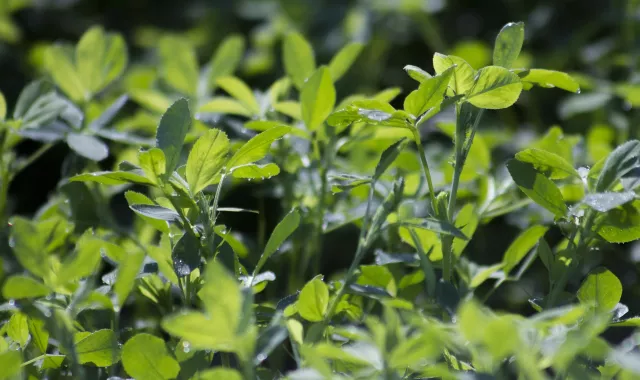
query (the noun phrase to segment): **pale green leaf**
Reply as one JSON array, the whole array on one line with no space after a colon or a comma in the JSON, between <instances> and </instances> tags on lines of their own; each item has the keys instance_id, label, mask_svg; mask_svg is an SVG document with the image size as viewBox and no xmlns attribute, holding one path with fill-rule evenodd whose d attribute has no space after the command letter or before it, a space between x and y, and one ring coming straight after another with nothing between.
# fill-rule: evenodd
<instances>
[{"instance_id":1,"label":"pale green leaf","mask_svg":"<svg viewBox=\"0 0 640 380\"><path fill-rule=\"evenodd\" d=\"M453 73L448 84L453 93L451 94L460 95L467 94L474 84L474 80L475 70L462 58L454 56L448 56L437 53L433 57L433 63L436 74L440 75L453 66Z\"/></svg>"},{"instance_id":2,"label":"pale green leaf","mask_svg":"<svg viewBox=\"0 0 640 380\"><path fill-rule=\"evenodd\" d=\"M318 129L332 112L335 105L336 97L336 93L330 72L326 67L321 67L306 81L302 87L300 97L302 118L308 130L313 131Z\"/></svg>"},{"instance_id":3,"label":"pale green leaf","mask_svg":"<svg viewBox=\"0 0 640 380\"><path fill-rule=\"evenodd\" d=\"M522 259L526 256L529 251L531 251L548 230L548 227L539 225L535 225L520 233L510 245L504 255L502 263L505 275L508 275L513 268L519 264Z\"/></svg>"},{"instance_id":4,"label":"pale green leaf","mask_svg":"<svg viewBox=\"0 0 640 380\"><path fill-rule=\"evenodd\" d=\"M196 95L199 74L198 67L197 58L193 47L187 39L173 36L165 36L159 42L158 49L161 61L160 68L160 74L164 82L182 94L192 96Z\"/></svg>"},{"instance_id":5,"label":"pale green leaf","mask_svg":"<svg viewBox=\"0 0 640 380\"><path fill-rule=\"evenodd\" d=\"M521 51L524 39L524 22L513 22L507 24L502 28L497 37L495 42L493 54L493 64L497 66L501 66L509 69L517 59Z\"/></svg>"},{"instance_id":6,"label":"pale green leaf","mask_svg":"<svg viewBox=\"0 0 640 380\"><path fill-rule=\"evenodd\" d=\"M329 70L331 74L333 81L337 81L345 74L355 61L362 50L364 46L360 43L355 43L355 42L347 45L340 50L332 59L329 64Z\"/></svg>"},{"instance_id":7,"label":"pale green leaf","mask_svg":"<svg viewBox=\"0 0 640 380\"><path fill-rule=\"evenodd\" d=\"M192 193L196 194L211 184L224 165L226 161L230 148L229 140L224 132L218 129L210 129L202 136L197 140L189 154L186 166L186 178Z\"/></svg>"},{"instance_id":8,"label":"pale green leaf","mask_svg":"<svg viewBox=\"0 0 640 380\"><path fill-rule=\"evenodd\" d=\"M550 179L561 179L572 176L576 178L580 178L580 176L575 168L560 156L551 152L534 148L526 149L516 154L516 159L523 162L527 162L534 165L535 169L543 173L547 173Z\"/></svg>"},{"instance_id":9,"label":"pale green leaf","mask_svg":"<svg viewBox=\"0 0 640 380\"><path fill-rule=\"evenodd\" d=\"M228 97L218 96L213 98L198 108L198 112L203 113L215 113L236 115L248 117L251 117L252 113L245 105L238 101Z\"/></svg>"},{"instance_id":10,"label":"pale green leaf","mask_svg":"<svg viewBox=\"0 0 640 380\"><path fill-rule=\"evenodd\" d=\"M283 43L283 60L285 71L297 88L301 89L306 80L312 74L316 67L313 49L307 40L300 33L291 33L285 36Z\"/></svg>"},{"instance_id":11,"label":"pale green leaf","mask_svg":"<svg viewBox=\"0 0 640 380\"><path fill-rule=\"evenodd\" d=\"M2 289L2 294L5 299L15 299L34 298L43 297L49 295L53 291L48 287L39 281L24 275L13 275L6 279Z\"/></svg>"},{"instance_id":12,"label":"pale green leaf","mask_svg":"<svg viewBox=\"0 0 640 380\"><path fill-rule=\"evenodd\" d=\"M257 180L263 180L266 178L270 178L279 174L280 173L280 169L277 164L273 163L269 163L264 165L253 164L249 164L242 166L238 167L233 170L232 174L234 178L242 179Z\"/></svg>"},{"instance_id":13,"label":"pale green leaf","mask_svg":"<svg viewBox=\"0 0 640 380\"><path fill-rule=\"evenodd\" d=\"M438 105L442 102L449 83L455 69L450 67L437 76L427 79L421 83L418 89L413 91L405 98L404 105L404 110L417 117L421 115L430 109Z\"/></svg>"},{"instance_id":14,"label":"pale green leaf","mask_svg":"<svg viewBox=\"0 0 640 380\"><path fill-rule=\"evenodd\" d=\"M605 268L599 267L592 271L583 282L577 293L578 300L583 303L593 303L598 307L606 311L612 310L620 300L622 295L622 285L620 281L612 272Z\"/></svg>"},{"instance_id":15,"label":"pale green leaf","mask_svg":"<svg viewBox=\"0 0 640 380\"><path fill-rule=\"evenodd\" d=\"M312 322L318 322L323 320L328 307L329 297L329 291L327 286L320 278L315 278L307 283L300 292L297 303L297 310L301 317Z\"/></svg>"},{"instance_id":16,"label":"pale green leaf","mask_svg":"<svg viewBox=\"0 0 640 380\"><path fill-rule=\"evenodd\" d=\"M227 166L230 169L243 165L253 163L262 159L266 156L272 143L290 132L291 128L283 125L281 126L273 127L259 134L251 139L235 152L231 159L228 161Z\"/></svg>"},{"instance_id":17,"label":"pale green leaf","mask_svg":"<svg viewBox=\"0 0 640 380\"><path fill-rule=\"evenodd\" d=\"M241 103L253 115L258 115L260 112L260 107L256 98L252 91L244 82L237 78L232 76L225 76L217 79L217 85Z\"/></svg>"},{"instance_id":18,"label":"pale green leaf","mask_svg":"<svg viewBox=\"0 0 640 380\"><path fill-rule=\"evenodd\" d=\"M122 363L127 374L133 377L137 380L164 380L173 379L177 377L180 370L180 366L176 360L169 354L164 340L149 334L144 333L140 333L128 340L125 344L122 351Z\"/></svg>"},{"instance_id":19,"label":"pale green leaf","mask_svg":"<svg viewBox=\"0 0 640 380\"><path fill-rule=\"evenodd\" d=\"M92 363L99 367L109 367L120 359L119 345L116 342L113 330L107 329L103 329L92 333L88 332L82 332L74 334L75 348L78 360L81 364Z\"/></svg>"},{"instance_id":20,"label":"pale green leaf","mask_svg":"<svg viewBox=\"0 0 640 380\"><path fill-rule=\"evenodd\" d=\"M48 71L51 75L57 86L61 88L74 102L83 103L87 100L89 95L74 67L71 57L62 46L55 45L48 48L45 53L45 65Z\"/></svg>"},{"instance_id":21,"label":"pale green leaf","mask_svg":"<svg viewBox=\"0 0 640 380\"><path fill-rule=\"evenodd\" d=\"M488 109L500 109L509 107L515 103L519 97L523 87L519 77L512 72L502 67L496 66L489 66L479 70L476 76L474 85L469 91L466 97L467 100L476 107Z\"/></svg>"}]
</instances>

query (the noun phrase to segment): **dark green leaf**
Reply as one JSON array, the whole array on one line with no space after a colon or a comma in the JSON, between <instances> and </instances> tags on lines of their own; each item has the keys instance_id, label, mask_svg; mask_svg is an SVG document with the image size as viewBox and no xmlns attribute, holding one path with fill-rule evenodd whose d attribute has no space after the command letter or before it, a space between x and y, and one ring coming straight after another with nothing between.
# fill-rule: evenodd
<instances>
[{"instance_id":1,"label":"dark green leaf","mask_svg":"<svg viewBox=\"0 0 640 380\"><path fill-rule=\"evenodd\" d=\"M159 220L163 220L169 222L180 223L181 221L180 215L176 211L160 206L156 205L138 204L134 204L129 206L133 211L140 215Z\"/></svg>"},{"instance_id":2,"label":"dark green leaf","mask_svg":"<svg viewBox=\"0 0 640 380\"><path fill-rule=\"evenodd\" d=\"M511 160L507 163L507 167L511 176L518 187L530 198L538 204L551 212L559 218L567 214L567 208L561 193L557 186L550 180L534 169L533 165L515 160Z\"/></svg>"},{"instance_id":3,"label":"dark green leaf","mask_svg":"<svg viewBox=\"0 0 640 380\"><path fill-rule=\"evenodd\" d=\"M526 149L516 154L516 159L523 162L527 162L533 164L535 169L541 172L548 172L551 179L562 179L571 176L578 178L580 178L580 176L575 168L562 157L554 153L547 151L534 148Z\"/></svg>"},{"instance_id":4,"label":"dark green leaf","mask_svg":"<svg viewBox=\"0 0 640 380\"><path fill-rule=\"evenodd\" d=\"M405 221L399 221L394 224L404 227L411 228L423 229L447 235L450 235L462 239L468 240L468 238L457 228L449 222L447 221L430 218L422 218L418 219L414 219Z\"/></svg>"},{"instance_id":5,"label":"dark green leaf","mask_svg":"<svg viewBox=\"0 0 640 380\"><path fill-rule=\"evenodd\" d=\"M384 152L383 152L375 170L374 175L372 178L373 181L377 181L384 173L395 160L398 156L405 148L408 143L408 139L404 138L390 145Z\"/></svg>"},{"instance_id":6,"label":"dark green leaf","mask_svg":"<svg viewBox=\"0 0 640 380\"><path fill-rule=\"evenodd\" d=\"M156 139L156 146L161 149L164 153L166 161L166 173L171 174L178 165L180 158L183 143L191 124L191 116L187 100L183 98L178 100L169 107L162 117L157 130Z\"/></svg>"},{"instance_id":7,"label":"dark green leaf","mask_svg":"<svg viewBox=\"0 0 640 380\"><path fill-rule=\"evenodd\" d=\"M287 328L279 324L273 324L262 331L256 343L256 350L253 362L254 365L258 366L265 360L266 360L273 350L280 346L288 336L288 332Z\"/></svg>"},{"instance_id":8,"label":"dark green leaf","mask_svg":"<svg viewBox=\"0 0 640 380\"><path fill-rule=\"evenodd\" d=\"M291 234L299 227L300 221L300 215L297 210L294 209L286 215L283 219L275 228L271 235L259 260L254 270L254 275L260 272L260 271L266 262L278 249Z\"/></svg>"},{"instance_id":9,"label":"dark green leaf","mask_svg":"<svg viewBox=\"0 0 640 380\"><path fill-rule=\"evenodd\" d=\"M200 263L200 246L199 241L194 238L191 234L184 234L176 244L172 251L173 266L178 276L188 276L191 272L199 267Z\"/></svg>"}]
</instances>

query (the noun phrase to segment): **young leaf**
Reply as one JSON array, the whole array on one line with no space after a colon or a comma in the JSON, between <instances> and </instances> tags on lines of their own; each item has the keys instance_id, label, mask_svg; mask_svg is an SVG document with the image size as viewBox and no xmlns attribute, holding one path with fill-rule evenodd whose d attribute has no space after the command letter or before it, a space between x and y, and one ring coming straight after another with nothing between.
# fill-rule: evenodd
<instances>
[{"instance_id":1,"label":"young leaf","mask_svg":"<svg viewBox=\"0 0 640 380\"><path fill-rule=\"evenodd\" d=\"M164 380L173 379L177 377L180 370L180 366L176 360L169 354L163 339L144 333L140 333L128 340L125 344L122 351L122 363L127 374L135 379L144 380Z\"/></svg>"},{"instance_id":2,"label":"young leaf","mask_svg":"<svg viewBox=\"0 0 640 380\"><path fill-rule=\"evenodd\" d=\"M248 117L252 117L252 112L248 109L240 102L230 97L216 96L204 104L198 109L198 113L207 113L236 115Z\"/></svg>"},{"instance_id":3,"label":"young leaf","mask_svg":"<svg viewBox=\"0 0 640 380\"><path fill-rule=\"evenodd\" d=\"M191 116L188 103L186 99L182 98L173 103L164 114L161 119L157 130L156 139L156 146L161 149L164 153L166 161L166 168L165 172L169 174L173 173L179 162L183 143L191 124Z\"/></svg>"},{"instance_id":4,"label":"young leaf","mask_svg":"<svg viewBox=\"0 0 640 380\"><path fill-rule=\"evenodd\" d=\"M373 181L377 181L384 173L395 160L398 156L404 149L408 143L408 141L406 138L402 138L394 143L390 146L382 153L381 157L376 166L375 172L372 178Z\"/></svg>"},{"instance_id":5,"label":"young leaf","mask_svg":"<svg viewBox=\"0 0 640 380\"><path fill-rule=\"evenodd\" d=\"M507 164L508 171L519 189L535 202L549 211L559 218L567 214L567 208L559 188L550 180L534 169L533 165L515 160L510 160Z\"/></svg>"},{"instance_id":6,"label":"young leaf","mask_svg":"<svg viewBox=\"0 0 640 380\"><path fill-rule=\"evenodd\" d=\"M556 87L570 92L579 93L580 91L580 87L578 82L566 73L557 71L541 69L528 69L520 71L515 71L521 79L524 84L537 85L544 88L552 88Z\"/></svg>"},{"instance_id":7,"label":"young leaf","mask_svg":"<svg viewBox=\"0 0 640 380\"><path fill-rule=\"evenodd\" d=\"M329 299L329 291L327 286L320 278L315 278L307 283L300 292L297 303L297 310L301 317L312 322L319 322L323 320L324 315L327 311Z\"/></svg>"},{"instance_id":8,"label":"young leaf","mask_svg":"<svg viewBox=\"0 0 640 380\"><path fill-rule=\"evenodd\" d=\"M23 267L36 276L40 278L47 278L50 274L49 261L45 247L47 237L40 233L35 223L21 217L14 217L11 221L11 237L13 252L14 256Z\"/></svg>"},{"instance_id":9,"label":"young leaf","mask_svg":"<svg viewBox=\"0 0 640 380\"><path fill-rule=\"evenodd\" d=\"M210 87L214 86L218 78L230 75L234 72L240 63L244 54L245 46L245 41L242 35L231 35L223 40L211 59L209 78L208 77Z\"/></svg>"},{"instance_id":10,"label":"young leaf","mask_svg":"<svg viewBox=\"0 0 640 380\"><path fill-rule=\"evenodd\" d=\"M232 169L236 167L258 161L264 158L267 154L272 143L290 132L291 128L283 125L272 128L261 133L251 139L238 150L227 163L227 168Z\"/></svg>"},{"instance_id":11,"label":"young leaf","mask_svg":"<svg viewBox=\"0 0 640 380\"><path fill-rule=\"evenodd\" d=\"M253 179L259 180L263 180L266 178L270 178L279 174L280 173L280 169L277 164L273 163L269 163L264 165L253 164L249 164L242 166L238 167L234 169L232 174L234 178L254 180Z\"/></svg>"},{"instance_id":12,"label":"young leaf","mask_svg":"<svg viewBox=\"0 0 640 380\"><path fill-rule=\"evenodd\" d=\"M3 94L0 91L0 121L4 121L6 117L7 113L7 109L6 100Z\"/></svg>"},{"instance_id":13,"label":"young leaf","mask_svg":"<svg viewBox=\"0 0 640 380\"><path fill-rule=\"evenodd\" d=\"M617 192L595 193L586 195L583 202L595 210L601 212L607 212L634 200L636 197L635 193L631 191L625 192Z\"/></svg>"},{"instance_id":14,"label":"young leaf","mask_svg":"<svg viewBox=\"0 0 640 380\"><path fill-rule=\"evenodd\" d=\"M23 347L27 344L30 336L28 326L28 319L27 315L20 312L14 313L6 324L6 332L9 338Z\"/></svg>"},{"instance_id":15,"label":"young leaf","mask_svg":"<svg viewBox=\"0 0 640 380\"><path fill-rule=\"evenodd\" d=\"M497 37L495 42L493 54L493 65L500 66L509 69L517 59L521 51L524 39L524 22L512 23L507 24L502 28Z\"/></svg>"},{"instance_id":16,"label":"young leaf","mask_svg":"<svg viewBox=\"0 0 640 380\"><path fill-rule=\"evenodd\" d=\"M138 155L138 161L146 176L146 178L154 184L160 185L162 183L166 173L166 162L164 153L161 149L153 148L147 151L140 151Z\"/></svg>"},{"instance_id":17,"label":"young leaf","mask_svg":"<svg viewBox=\"0 0 640 380\"><path fill-rule=\"evenodd\" d=\"M242 380L243 378L239 372L233 369L221 367L217 367L196 373L192 379L193 380L216 380L220 379L231 380Z\"/></svg>"},{"instance_id":18,"label":"young leaf","mask_svg":"<svg viewBox=\"0 0 640 380\"><path fill-rule=\"evenodd\" d=\"M44 322L30 317L28 320L28 325L32 340L38 349L42 354L46 353L49 341L49 334L44 326Z\"/></svg>"},{"instance_id":19,"label":"young leaf","mask_svg":"<svg viewBox=\"0 0 640 380\"><path fill-rule=\"evenodd\" d=\"M86 89L92 94L96 94L102 90L123 73L127 63L127 54L125 41L120 34L106 33L101 26L95 26L84 33L76 48L75 55L75 59L79 78Z\"/></svg>"},{"instance_id":20,"label":"young leaf","mask_svg":"<svg viewBox=\"0 0 640 380\"><path fill-rule=\"evenodd\" d=\"M39 281L24 275L13 275L6 279L2 289L2 296L6 299L15 299L34 298L43 297L48 295L53 292L51 289Z\"/></svg>"},{"instance_id":21,"label":"young leaf","mask_svg":"<svg viewBox=\"0 0 640 380\"><path fill-rule=\"evenodd\" d=\"M72 282L92 274L97 268L101 260L100 251L102 245L102 241L91 236L92 230L88 230L79 239L74 252L63 259L58 276L63 281Z\"/></svg>"},{"instance_id":22,"label":"young leaf","mask_svg":"<svg viewBox=\"0 0 640 380\"><path fill-rule=\"evenodd\" d=\"M61 46L50 46L45 53L45 66L55 82L75 103L82 103L87 100L89 95L75 69L71 57L65 49Z\"/></svg>"},{"instance_id":23,"label":"young leaf","mask_svg":"<svg viewBox=\"0 0 640 380\"><path fill-rule=\"evenodd\" d=\"M106 171L101 172L97 172L80 174L72 177L68 180L80 182L94 182L106 185L120 185L129 183L143 185L154 185L154 183L145 177L134 172L122 171L116 171L112 172Z\"/></svg>"},{"instance_id":24,"label":"young leaf","mask_svg":"<svg viewBox=\"0 0 640 380\"><path fill-rule=\"evenodd\" d=\"M607 158L595 186L595 192L601 193L610 190L620 178L638 166L640 154L640 141L636 140L631 140L617 147Z\"/></svg>"},{"instance_id":25,"label":"young leaf","mask_svg":"<svg viewBox=\"0 0 640 380\"><path fill-rule=\"evenodd\" d=\"M88 332L82 332L74 334L75 348L78 360L81 364L92 363L99 367L106 367L110 366L119 360L120 356L118 345L114 347L115 338L114 331L109 329L103 329L92 333Z\"/></svg>"},{"instance_id":26,"label":"young leaf","mask_svg":"<svg viewBox=\"0 0 640 380\"><path fill-rule=\"evenodd\" d=\"M196 194L211 184L224 165L230 149L230 143L225 133L218 129L210 129L202 136L197 140L189 154L186 166L186 178L192 193Z\"/></svg>"},{"instance_id":27,"label":"young leaf","mask_svg":"<svg viewBox=\"0 0 640 380\"><path fill-rule=\"evenodd\" d=\"M522 162L533 164L535 169L542 172L548 172L549 178L554 179L562 179L571 176L578 178L580 178L580 176L575 168L562 157L554 153L547 151L534 148L526 149L516 154L516 159Z\"/></svg>"},{"instance_id":28,"label":"young leaf","mask_svg":"<svg viewBox=\"0 0 640 380\"><path fill-rule=\"evenodd\" d=\"M410 93L405 99L404 104L404 110L417 117L421 115L442 102L449 83L455 68L450 67L439 75L426 80L420 84L419 88Z\"/></svg>"},{"instance_id":29,"label":"young leaf","mask_svg":"<svg viewBox=\"0 0 640 380\"><path fill-rule=\"evenodd\" d=\"M301 89L308 77L312 74L316 67L313 49L307 40L300 33L291 33L284 37L283 46L283 61L286 72L296 87Z\"/></svg>"},{"instance_id":30,"label":"young leaf","mask_svg":"<svg viewBox=\"0 0 640 380\"><path fill-rule=\"evenodd\" d=\"M218 77L217 84L218 86L236 99L253 115L258 115L260 112L260 107L256 98L252 91L244 82L237 78L232 76Z\"/></svg>"},{"instance_id":31,"label":"young leaf","mask_svg":"<svg viewBox=\"0 0 640 380\"><path fill-rule=\"evenodd\" d=\"M524 231L514 240L508 248L503 257L503 270L506 276L515 267L540 240L548 230L548 228L544 226L536 225Z\"/></svg>"},{"instance_id":32,"label":"young leaf","mask_svg":"<svg viewBox=\"0 0 640 380\"><path fill-rule=\"evenodd\" d=\"M184 38L172 36L168 36L161 39L158 46L160 58L161 57L160 74L165 83L184 95L195 96L198 82L198 66L196 54L190 42Z\"/></svg>"},{"instance_id":33,"label":"young leaf","mask_svg":"<svg viewBox=\"0 0 640 380\"><path fill-rule=\"evenodd\" d=\"M107 145L97 138L90 135L72 133L67 136L66 140L69 147L79 155L94 161L101 161L108 157L109 151Z\"/></svg>"},{"instance_id":34,"label":"young leaf","mask_svg":"<svg viewBox=\"0 0 640 380\"><path fill-rule=\"evenodd\" d=\"M144 253L136 249L131 249L126 255L124 260L119 263L117 277L116 281L113 287L113 291L115 296L115 302L119 308L123 306L135 283L136 277L139 273L145 257Z\"/></svg>"},{"instance_id":35,"label":"young leaf","mask_svg":"<svg viewBox=\"0 0 640 380\"><path fill-rule=\"evenodd\" d=\"M355 43L355 42L347 45L342 48L332 59L329 64L329 70L332 78L334 82L338 80L345 74L355 61L362 50L364 46L360 43Z\"/></svg>"},{"instance_id":36,"label":"young leaf","mask_svg":"<svg viewBox=\"0 0 640 380\"><path fill-rule=\"evenodd\" d=\"M253 272L253 276L260 272L260 271L266 262L277 250L284 242L298 227L300 223L300 215L297 210L291 210L275 228L271 235L259 260Z\"/></svg>"},{"instance_id":37,"label":"young leaf","mask_svg":"<svg viewBox=\"0 0 640 380\"><path fill-rule=\"evenodd\" d=\"M600 267L593 270L587 277L582 284L577 294L578 299L583 303L595 303L597 307L606 311L612 310L620 300L622 295L622 285L619 279L611 272L605 268Z\"/></svg>"},{"instance_id":38,"label":"young leaf","mask_svg":"<svg viewBox=\"0 0 640 380\"><path fill-rule=\"evenodd\" d=\"M0 368L2 368L2 374L5 379L15 378L15 376L19 376L21 373L22 365L23 361L21 352L18 350L6 350L0 354Z\"/></svg>"},{"instance_id":39,"label":"young leaf","mask_svg":"<svg viewBox=\"0 0 640 380\"><path fill-rule=\"evenodd\" d=\"M476 76L474 85L469 91L466 97L467 101L479 108L492 109L501 109L509 107L515 103L519 97L523 87L519 77L512 72L502 67L496 66L488 66L479 70Z\"/></svg>"},{"instance_id":40,"label":"young leaf","mask_svg":"<svg viewBox=\"0 0 640 380\"><path fill-rule=\"evenodd\" d=\"M163 329L173 336L178 337L188 342L193 349L206 350L211 350L233 352L236 345L237 337L234 330L235 326L227 324L228 320L225 315L223 320L217 320L216 317L209 317L203 313L190 311L184 311L169 316L163 319L162 325Z\"/></svg>"},{"instance_id":41,"label":"young leaf","mask_svg":"<svg viewBox=\"0 0 640 380\"><path fill-rule=\"evenodd\" d=\"M182 277L190 275L195 269L199 268L201 262L200 245L198 240L190 234L184 234L172 249L172 256L173 266L177 275Z\"/></svg>"},{"instance_id":42,"label":"young leaf","mask_svg":"<svg viewBox=\"0 0 640 380\"><path fill-rule=\"evenodd\" d=\"M431 78L432 78L432 75L427 72L416 66L411 65L407 65L403 68L411 78L419 82L420 83L422 83Z\"/></svg>"},{"instance_id":43,"label":"young leaf","mask_svg":"<svg viewBox=\"0 0 640 380\"><path fill-rule=\"evenodd\" d=\"M640 201L634 201L633 203L625 204L618 208L613 209L606 213L599 216L596 223L597 226L596 230L599 235L607 241L611 243L624 243L640 239Z\"/></svg>"},{"instance_id":44,"label":"young leaf","mask_svg":"<svg viewBox=\"0 0 640 380\"><path fill-rule=\"evenodd\" d=\"M306 81L302 87L300 97L301 104L302 118L308 130L311 131L318 129L331 113L335 105L336 97L336 93L331 76L330 71L325 67L321 67Z\"/></svg>"},{"instance_id":45,"label":"young leaf","mask_svg":"<svg viewBox=\"0 0 640 380\"><path fill-rule=\"evenodd\" d=\"M435 53L433 57L433 63L436 74L439 75L443 74L448 69L453 67L453 74L449 82L449 86L453 92L448 95L461 95L465 94L473 87L475 71L465 60L459 57L443 55L439 53Z\"/></svg>"}]
</instances>

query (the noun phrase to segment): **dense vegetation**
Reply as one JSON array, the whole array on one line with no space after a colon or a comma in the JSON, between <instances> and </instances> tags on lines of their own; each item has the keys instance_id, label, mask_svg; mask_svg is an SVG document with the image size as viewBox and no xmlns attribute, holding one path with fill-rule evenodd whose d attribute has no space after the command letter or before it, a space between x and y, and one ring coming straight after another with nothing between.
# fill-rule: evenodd
<instances>
[{"instance_id":1,"label":"dense vegetation","mask_svg":"<svg viewBox=\"0 0 640 380\"><path fill-rule=\"evenodd\" d=\"M427 379L640 379L640 312L638 272L640 228L640 149L637 21L637 1L615 2L602 10L602 19L583 27L566 16L565 4L520 6L498 12L490 3L478 11L442 1L333 1L131 2L5 0L0 6L1 67L0 112L0 379Z\"/></svg>"}]
</instances>

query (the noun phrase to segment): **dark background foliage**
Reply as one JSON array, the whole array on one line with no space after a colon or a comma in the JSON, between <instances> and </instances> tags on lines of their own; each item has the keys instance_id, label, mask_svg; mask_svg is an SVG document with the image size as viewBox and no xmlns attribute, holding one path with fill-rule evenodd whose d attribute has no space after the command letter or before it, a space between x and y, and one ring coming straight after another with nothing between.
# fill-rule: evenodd
<instances>
[{"instance_id":1,"label":"dark background foliage","mask_svg":"<svg viewBox=\"0 0 640 380\"><path fill-rule=\"evenodd\" d=\"M327 62L340 46L351 40L362 40L368 45L354 67L338 86L338 97L352 93L372 91L391 86L401 86L406 92L415 85L401 69L408 63L430 70L433 52L450 53L462 41L480 41L490 47L501 26L510 21L524 21L526 25L525 48L532 58L532 66L583 73L603 81L632 82L637 79L637 56L640 40L634 37L639 15L632 0L422 0L262 0L34 0L32 4L10 15L22 33L21 40L0 44L0 84L11 109L21 89L35 74L32 49L40 44L59 40L77 41L88 27L97 24L124 34L129 46L130 62L149 59L147 45L153 42L155 30L178 32L193 31L201 61L208 59L220 40L230 33L244 34L250 43L247 61L239 75L253 87L265 88L284 73L280 60L280 43L276 31L299 30L312 42L319 62ZM527 107L492 113L483 122L483 127L496 127L521 133L542 133L552 125L560 124L567 133L585 133L593 123L618 123L628 131L629 137L638 136L638 112L623 100L613 99L605 106L566 117L559 110L568 95L563 92L534 89L519 102ZM55 189L68 147L58 145L16 179L10 190L12 212L27 215L34 212ZM636 265L640 257L640 245L606 246L591 260L605 265L619 277L624 286L623 303L629 306L632 316L640 313L640 298ZM483 265L497 262L518 231L517 221L499 217L478 231L467 251L471 259ZM489 301L492 306L527 313L532 312L527 300L545 292L543 267L538 262L519 283L501 288ZM224 204L264 210L270 229L282 216L278 201L268 195L268 183L238 188L224 199ZM352 257L357 235L357 229L346 228L328 235L324 245L323 274L347 266ZM225 221L233 228L257 234L258 217L240 214ZM508 145L495 152L495 166L513 154ZM428 127L423 133L426 143L447 141ZM34 150L38 145L27 143L18 148L23 152ZM113 205L122 208L123 221L129 216L126 205ZM617 329L614 341L629 332Z\"/></svg>"}]
</instances>

